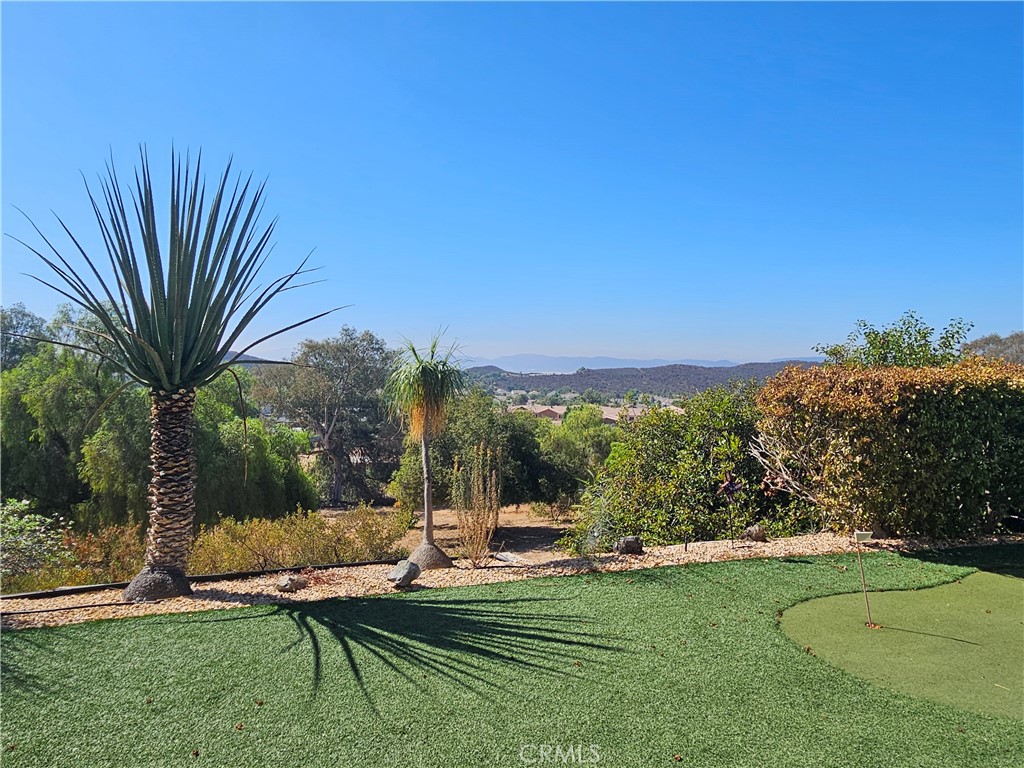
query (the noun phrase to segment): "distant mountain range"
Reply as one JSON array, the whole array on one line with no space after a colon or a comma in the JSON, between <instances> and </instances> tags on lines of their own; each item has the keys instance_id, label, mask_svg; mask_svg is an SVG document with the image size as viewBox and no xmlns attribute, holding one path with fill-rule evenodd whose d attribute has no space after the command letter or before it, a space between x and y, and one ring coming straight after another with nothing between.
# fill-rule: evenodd
<instances>
[{"instance_id":1,"label":"distant mountain range","mask_svg":"<svg viewBox=\"0 0 1024 768\"><path fill-rule=\"evenodd\" d=\"M552 356L537 354L517 354L492 359L476 358L469 358L463 361L463 367L484 367L491 366L510 372L557 374L574 373L581 368L595 369L642 368L662 367L672 365L682 365L704 367L736 367L739 363L728 360L681 359L676 360L660 359L627 359L603 356L584 357L574 356ZM799 358L774 359L767 362L774 363L789 361L820 362L825 358L819 357L797 357Z\"/></svg>"},{"instance_id":2,"label":"distant mountain range","mask_svg":"<svg viewBox=\"0 0 1024 768\"><path fill-rule=\"evenodd\" d=\"M609 396L621 397L632 389L639 393L668 397L688 395L735 380L756 379L760 381L777 373L788 365L808 366L815 361L795 360L749 363L730 366L701 366L677 364L648 367L638 366L600 369L583 366L574 373L512 373L495 366L468 367L465 371L471 379L487 387L509 391L520 390L545 394L558 390L581 393L589 388Z\"/></svg>"}]
</instances>

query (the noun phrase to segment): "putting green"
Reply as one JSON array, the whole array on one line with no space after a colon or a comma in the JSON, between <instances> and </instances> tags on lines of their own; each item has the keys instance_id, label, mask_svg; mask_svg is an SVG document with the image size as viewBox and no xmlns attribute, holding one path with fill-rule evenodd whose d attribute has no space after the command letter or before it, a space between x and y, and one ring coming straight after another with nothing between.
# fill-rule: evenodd
<instances>
[{"instance_id":1,"label":"putting green","mask_svg":"<svg viewBox=\"0 0 1024 768\"><path fill-rule=\"evenodd\" d=\"M977 712L1024 720L1024 579L980 571L954 583L928 589L869 593L872 619L881 629L865 627L865 607L862 593L844 594L805 601L784 612L782 630L810 653L865 680L918 697Z\"/></svg>"}]
</instances>

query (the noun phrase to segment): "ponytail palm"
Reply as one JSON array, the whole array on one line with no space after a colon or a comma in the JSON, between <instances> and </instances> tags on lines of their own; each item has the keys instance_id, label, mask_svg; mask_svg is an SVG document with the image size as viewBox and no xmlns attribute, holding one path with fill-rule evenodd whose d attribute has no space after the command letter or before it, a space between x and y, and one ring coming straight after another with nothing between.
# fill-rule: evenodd
<instances>
[{"instance_id":1,"label":"ponytail palm","mask_svg":"<svg viewBox=\"0 0 1024 768\"><path fill-rule=\"evenodd\" d=\"M452 561L435 545L433 531L432 486L429 452L430 440L443 432L448 407L465 388L464 373L453 359L454 349L449 349L443 356L438 352L439 336L435 336L427 350L422 353L410 342L405 346L386 384L385 391L393 415L407 423L411 439L420 441L423 467L424 489L424 527L423 542L409 557L423 568L450 567Z\"/></svg>"},{"instance_id":2,"label":"ponytail palm","mask_svg":"<svg viewBox=\"0 0 1024 768\"><path fill-rule=\"evenodd\" d=\"M196 390L224 373L244 352L274 336L328 314L324 312L259 338L236 353L229 352L255 317L277 296L294 285L304 265L263 285L256 282L269 253L274 221L264 228L258 222L263 205L264 184L252 189L252 178L230 184L230 161L207 207L205 180L200 175L201 157L191 170L189 159L172 152L169 219L166 252L162 252L148 158L143 148L133 184L126 187L130 206L111 163L101 181L102 205L85 185L105 246L105 261L89 255L60 218L59 222L83 262L76 267L32 224L50 251L46 254L25 243L58 277L53 283L36 278L97 318L103 331L88 331L97 343L96 351L132 380L148 388L151 395L151 481L149 487L149 528L144 568L125 592L126 600L150 599L191 592L184 572L192 536L195 472L193 418Z\"/></svg>"}]
</instances>

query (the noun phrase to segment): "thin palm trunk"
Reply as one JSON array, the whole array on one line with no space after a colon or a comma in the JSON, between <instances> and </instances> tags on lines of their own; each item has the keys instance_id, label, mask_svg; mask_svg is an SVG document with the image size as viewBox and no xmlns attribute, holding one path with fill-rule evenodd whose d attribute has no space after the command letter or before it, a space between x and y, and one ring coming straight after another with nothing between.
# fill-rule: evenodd
<instances>
[{"instance_id":1,"label":"thin palm trunk","mask_svg":"<svg viewBox=\"0 0 1024 768\"><path fill-rule=\"evenodd\" d=\"M423 544L434 545L433 524L432 493L432 477L429 458L429 438L424 434L421 441L424 484L424 521Z\"/></svg>"},{"instance_id":2,"label":"thin palm trunk","mask_svg":"<svg viewBox=\"0 0 1024 768\"><path fill-rule=\"evenodd\" d=\"M152 397L151 414L151 467L152 477L149 487L150 523L145 557L147 566L185 570L192 539L192 530L195 510L194 493L196 471L193 415L197 393L193 390L162 397L155 392Z\"/></svg>"}]
</instances>

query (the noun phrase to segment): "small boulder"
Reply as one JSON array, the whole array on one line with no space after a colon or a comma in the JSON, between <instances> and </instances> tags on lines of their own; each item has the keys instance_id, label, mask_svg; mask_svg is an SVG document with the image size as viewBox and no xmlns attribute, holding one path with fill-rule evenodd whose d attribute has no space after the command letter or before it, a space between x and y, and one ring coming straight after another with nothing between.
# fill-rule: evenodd
<instances>
[{"instance_id":1,"label":"small boulder","mask_svg":"<svg viewBox=\"0 0 1024 768\"><path fill-rule=\"evenodd\" d=\"M296 592L308 586L308 580L303 576L292 574L288 574L283 576L277 581L276 586L277 590L281 592Z\"/></svg>"},{"instance_id":2,"label":"small boulder","mask_svg":"<svg viewBox=\"0 0 1024 768\"><path fill-rule=\"evenodd\" d=\"M615 542L613 546L613 551L619 554L627 554L638 555L643 554L642 539L638 536L626 536Z\"/></svg>"},{"instance_id":3,"label":"small boulder","mask_svg":"<svg viewBox=\"0 0 1024 768\"><path fill-rule=\"evenodd\" d=\"M739 539L756 542L767 542L768 540L767 536L762 526L758 524L755 524L745 529Z\"/></svg>"},{"instance_id":4,"label":"small boulder","mask_svg":"<svg viewBox=\"0 0 1024 768\"><path fill-rule=\"evenodd\" d=\"M410 586L415 579L420 575L421 569L419 565L409 560L402 560L396 565L388 575L387 579L393 583L396 588L404 588Z\"/></svg>"}]
</instances>

